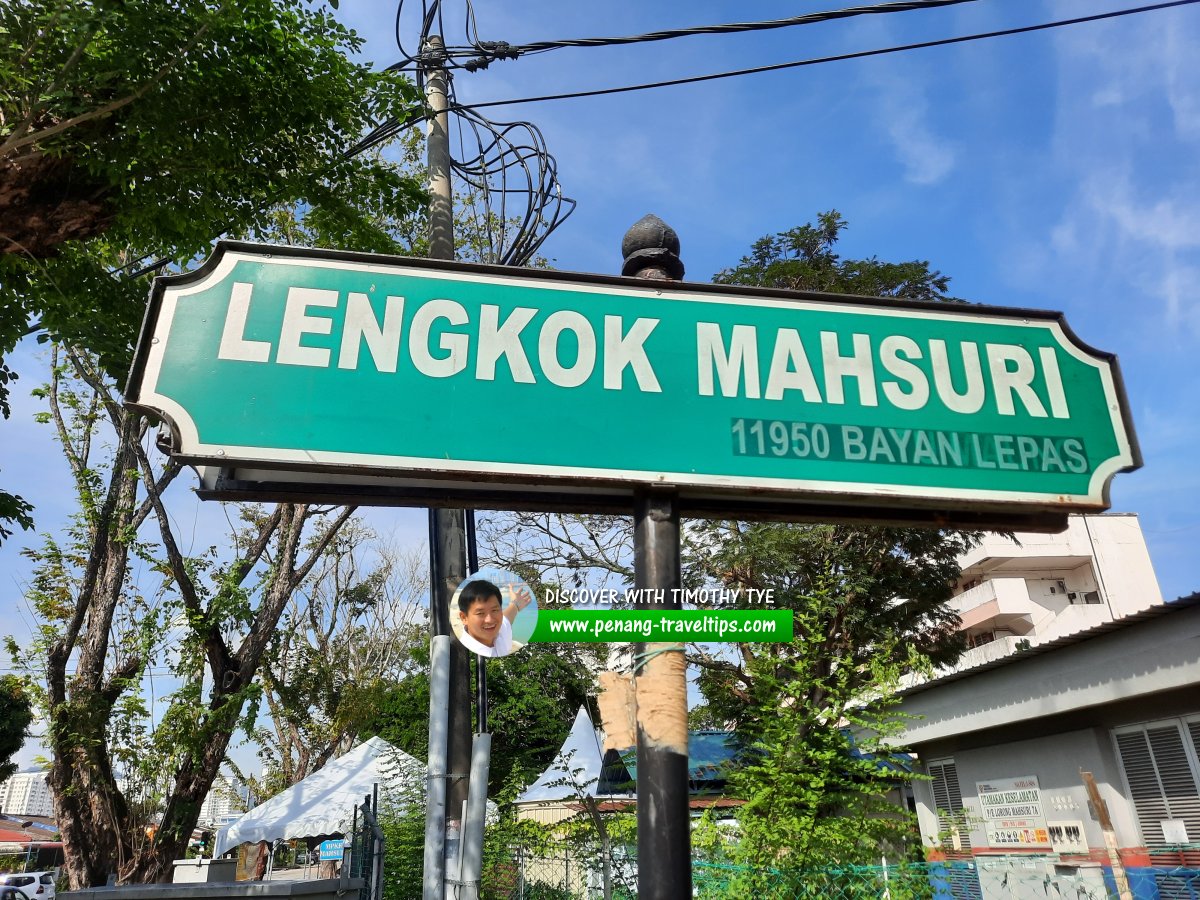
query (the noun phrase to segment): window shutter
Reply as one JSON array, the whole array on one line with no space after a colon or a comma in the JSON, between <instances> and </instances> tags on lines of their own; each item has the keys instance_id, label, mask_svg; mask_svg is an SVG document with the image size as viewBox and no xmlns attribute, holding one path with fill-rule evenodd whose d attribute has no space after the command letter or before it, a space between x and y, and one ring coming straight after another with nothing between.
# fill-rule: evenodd
<instances>
[{"instance_id":1,"label":"window shutter","mask_svg":"<svg viewBox=\"0 0 1200 900\"><path fill-rule=\"evenodd\" d=\"M932 779L932 789L936 808L940 811L957 812L963 808L960 789L954 761L945 760L929 764L929 773Z\"/></svg>"},{"instance_id":2,"label":"window shutter","mask_svg":"<svg viewBox=\"0 0 1200 900\"><path fill-rule=\"evenodd\" d=\"M969 826L966 819L955 763L951 760L943 760L929 763L928 768L940 832L957 831L962 851L970 851L971 847Z\"/></svg>"},{"instance_id":3,"label":"window shutter","mask_svg":"<svg viewBox=\"0 0 1200 900\"><path fill-rule=\"evenodd\" d=\"M1184 821L1190 842L1200 842L1200 794L1194 769L1185 747L1183 733L1177 720L1116 734L1117 745L1145 844L1149 849L1162 849L1168 846L1161 824L1164 819L1180 819ZM1194 743L1200 730L1200 723L1188 723Z\"/></svg>"}]
</instances>

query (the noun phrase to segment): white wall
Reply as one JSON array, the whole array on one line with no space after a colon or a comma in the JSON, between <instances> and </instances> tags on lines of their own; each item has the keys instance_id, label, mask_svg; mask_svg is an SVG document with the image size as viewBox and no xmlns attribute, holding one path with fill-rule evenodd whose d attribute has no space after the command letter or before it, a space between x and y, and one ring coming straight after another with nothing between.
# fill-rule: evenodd
<instances>
[{"instance_id":1,"label":"white wall","mask_svg":"<svg viewBox=\"0 0 1200 900\"><path fill-rule=\"evenodd\" d=\"M1031 775L1038 778L1044 812L1048 821L1082 821L1089 849L1104 848L1103 835L1097 822L1091 818L1086 794L1079 772L1081 768L1094 774L1103 799L1108 803L1120 847L1140 846L1142 842L1131 805L1124 798L1124 789L1110 734L1107 728L1093 728L954 752L945 757L931 755L929 759L950 758L954 760L964 804L971 822L980 823L983 818L975 783ZM925 781L915 788L923 840L928 845L936 836L936 816L929 784ZM980 825L971 832L972 847L981 848L987 845L986 833Z\"/></svg>"},{"instance_id":2,"label":"white wall","mask_svg":"<svg viewBox=\"0 0 1200 900\"><path fill-rule=\"evenodd\" d=\"M1095 550L1098 574L1103 583L1102 589L1113 605L1115 614L1119 617L1164 602L1137 517L1133 515L1106 515L1101 516L1077 517L1090 533Z\"/></svg>"}]
</instances>

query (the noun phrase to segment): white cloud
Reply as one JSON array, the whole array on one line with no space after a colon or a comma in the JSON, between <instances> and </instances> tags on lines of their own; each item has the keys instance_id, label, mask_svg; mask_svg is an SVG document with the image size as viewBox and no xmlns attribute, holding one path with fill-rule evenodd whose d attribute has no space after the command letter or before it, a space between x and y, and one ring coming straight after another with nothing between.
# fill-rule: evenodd
<instances>
[{"instance_id":1,"label":"white cloud","mask_svg":"<svg viewBox=\"0 0 1200 900\"><path fill-rule=\"evenodd\" d=\"M1092 96L1092 106L1096 108L1115 106L1119 106L1125 102L1125 95L1118 87L1109 85L1095 92Z\"/></svg>"},{"instance_id":2,"label":"white cloud","mask_svg":"<svg viewBox=\"0 0 1200 900\"><path fill-rule=\"evenodd\" d=\"M929 99L931 93L948 74L944 71L927 69L929 59L907 54L884 63L868 62L856 68L861 83L873 100L867 112L876 130L885 136L896 160L902 168L904 180L910 184L926 187L942 183L958 165L962 145L939 131L936 110ZM899 26L884 20L891 17L868 17L850 22L843 31L855 48L894 44L906 39Z\"/></svg>"},{"instance_id":3,"label":"white cloud","mask_svg":"<svg viewBox=\"0 0 1200 900\"><path fill-rule=\"evenodd\" d=\"M1124 240L1147 242L1170 251L1200 247L1200 212L1192 204L1184 203L1174 193L1146 198L1135 196L1131 173L1097 172L1090 176L1082 188L1088 204L1095 213L1115 226Z\"/></svg>"},{"instance_id":4,"label":"white cloud","mask_svg":"<svg viewBox=\"0 0 1200 900\"><path fill-rule=\"evenodd\" d=\"M1200 36L1200 19L1186 11L1139 16L1120 22L1064 30L1055 40L1058 63L1053 165L1062 179L1075 187L1047 228L1048 242L1060 257L1051 263L1061 265L1065 256L1076 271L1092 271L1097 288L1104 283L1128 286L1119 301L1126 312L1141 299L1137 328L1145 333L1162 328L1177 350L1200 334L1200 299L1196 287L1200 270L1200 211L1193 201L1200 191L1200 60L1193 51Z\"/></svg>"},{"instance_id":5,"label":"white cloud","mask_svg":"<svg viewBox=\"0 0 1200 900\"><path fill-rule=\"evenodd\" d=\"M957 158L957 150L951 142L934 134L928 123L928 103L912 89L905 87L890 92L885 90L882 100L882 117L898 158L905 170L905 179L911 183L921 185L933 185L943 180L954 168Z\"/></svg>"},{"instance_id":6,"label":"white cloud","mask_svg":"<svg viewBox=\"0 0 1200 900\"><path fill-rule=\"evenodd\" d=\"M1164 196L1162 187L1136 189L1131 166L1121 171L1095 171L1080 185L1077 201L1050 233L1054 247L1063 253L1107 255L1125 269L1127 277L1147 299L1157 300L1169 331L1179 337L1200 336L1200 258L1200 211L1183 201L1179 195L1194 196L1193 192L1171 190Z\"/></svg>"},{"instance_id":7,"label":"white cloud","mask_svg":"<svg viewBox=\"0 0 1200 900\"><path fill-rule=\"evenodd\" d=\"M1162 280L1162 290L1167 306L1167 320L1169 325L1179 331L1200 336L1200 296L1197 296L1197 286L1200 282L1200 267L1189 265L1172 259L1166 268Z\"/></svg>"},{"instance_id":8,"label":"white cloud","mask_svg":"<svg viewBox=\"0 0 1200 900\"><path fill-rule=\"evenodd\" d=\"M1091 110L1122 109L1127 115L1123 123L1127 129L1132 122L1147 123L1164 101L1170 112L1171 132L1181 140L1200 140L1200 58L1194 51L1200 40L1200 19L1190 10L1159 12L1109 23L1061 30L1054 39L1060 62L1060 111L1066 125L1079 120L1071 95L1089 97ZM1165 138L1158 122L1137 137L1156 141ZM1104 137L1121 144L1123 135L1112 132Z\"/></svg>"},{"instance_id":9,"label":"white cloud","mask_svg":"<svg viewBox=\"0 0 1200 900\"><path fill-rule=\"evenodd\" d=\"M1176 133L1182 138L1200 141L1200 63L1197 59L1196 47L1200 40L1200 29L1196 15L1187 16L1187 11L1181 11L1164 16L1163 37L1159 59L1161 64L1169 102L1173 111Z\"/></svg>"}]
</instances>

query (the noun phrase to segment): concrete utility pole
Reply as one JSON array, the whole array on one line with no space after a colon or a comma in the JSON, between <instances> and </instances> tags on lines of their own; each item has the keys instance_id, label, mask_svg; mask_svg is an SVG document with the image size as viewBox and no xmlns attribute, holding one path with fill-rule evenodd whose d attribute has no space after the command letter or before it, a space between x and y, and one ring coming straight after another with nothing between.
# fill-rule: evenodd
<instances>
[{"instance_id":1,"label":"concrete utility pole","mask_svg":"<svg viewBox=\"0 0 1200 900\"><path fill-rule=\"evenodd\" d=\"M449 636L449 683L446 695L448 704L448 735L444 771L447 779L444 831L445 855L456 858L463 807L467 797L467 777L471 764L472 724L471 720L469 659L466 649L451 636L451 602L454 590L467 577L465 519L463 509L429 509L429 530L431 573L431 637ZM444 46L440 36L430 36L424 48L423 61L427 100L433 113L429 123L427 151L430 177L430 258L454 260L453 215L448 125L448 74L444 64ZM428 900L431 880L445 881L446 871L443 866L439 879L427 871L425 876ZM427 830L427 844L432 840Z\"/></svg>"},{"instance_id":2,"label":"concrete utility pole","mask_svg":"<svg viewBox=\"0 0 1200 900\"><path fill-rule=\"evenodd\" d=\"M643 900L666 900L691 896L690 823L688 800L688 755L686 666L682 644L635 644L634 666L637 707L637 801L639 896ZM681 577L679 504L677 490L644 488L635 496L635 586L639 591L638 609L680 609ZM655 280L680 280L684 273L677 233L656 216L646 215L629 229L622 242L623 275Z\"/></svg>"}]
</instances>

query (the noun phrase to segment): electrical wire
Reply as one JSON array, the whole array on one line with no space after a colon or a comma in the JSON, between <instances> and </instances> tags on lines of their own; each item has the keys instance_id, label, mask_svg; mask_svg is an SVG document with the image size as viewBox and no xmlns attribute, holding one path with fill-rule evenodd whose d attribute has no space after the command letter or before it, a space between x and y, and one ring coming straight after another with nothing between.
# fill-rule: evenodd
<instances>
[{"instance_id":1,"label":"electrical wire","mask_svg":"<svg viewBox=\"0 0 1200 900\"><path fill-rule=\"evenodd\" d=\"M619 46L701 35L740 33L814 24L866 15L876 15L939 8L977 0L894 0L891 2L804 14L782 19L701 26L652 32L640 35L545 41L514 45L502 41L484 42L478 39L473 7L467 2L466 21L466 45L447 46L433 58L426 56L424 50L411 53L405 50L398 37L398 44L405 58L389 68L393 70L407 70L407 66L440 63L473 71L486 68L491 62L501 59L516 59L521 56L566 48ZM432 12L426 5L423 21L429 23L431 14L437 16L441 26L439 1ZM403 6L403 0L397 13L397 28Z\"/></svg>"},{"instance_id":2,"label":"electrical wire","mask_svg":"<svg viewBox=\"0 0 1200 900\"><path fill-rule=\"evenodd\" d=\"M866 15L894 13L938 8L976 1L972 0L897 0L893 2L812 13L781 19L743 23L736 23L666 30L631 36L536 42L512 47L513 51L520 55L570 47L594 47L615 46L660 41L683 37L749 32L812 24Z\"/></svg>"},{"instance_id":3,"label":"electrical wire","mask_svg":"<svg viewBox=\"0 0 1200 900\"><path fill-rule=\"evenodd\" d=\"M419 75L422 69L444 65L448 68L469 68L467 64L454 62L463 58L472 59L480 57L501 58L516 58L506 53L507 44L503 42L488 42L480 39L473 6L470 0L466 2L463 26L464 43L432 48L428 47L428 36L436 34L444 41L450 31L446 26L440 0L422 0L417 44L415 49L406 48L403 38L404 29L402 24L405 8L405 0L399 0L395 20L396 44L402 55L401 60L387 67L386 71L412 71ZM486 68L485 63L474 68Z\"/></svg>"},{"instance_id":4,"label":"electrical wire","mask_svg":"<svg viewBox=\"0 0 1200 900\"><path fill-rule=\"evenodd\" d=\"M493 123L475 112L467 110L459 114L458 128L461 151L458 159L452 158L452 170L466 187L466 199L471 202L477 232L486 245L477 249L482 261L511 266L526 265L548 237L574 210L576 203L563 195L558 178L556 159L549 152L542 132L530 122ZM468 134L474 141L474 152L468 153L464 145ZM518 197L523 198L514 210L513 200Z\"/></svg>"},{"instance_id":5,"label":"electrical wire","mask_svg":"<svg viewBox=\"0 0 1200 900\"><path fill-rule=\"evenodd\" d=\"M668 87L836 62L867 58L897 53L1035 32L1195 4L1200 0L1172 0L1166 2L1032 25L856 52L847 53L710 74L619 87L468 104L458 110L473 110L526 103L599 96Z\"/></svg>"},{"instance_id":6,"label":"electrical wire","mask_svg":"<svg viewBox=\"0 0 1200 900\"><path fill-rule=\"evenodd\" d=\"M540 130L530 122L493 122L456 102L452 77L448 78L447 99L457 127L458 155L451 155L451 171L458 184L456 192L478 239L477 245L465 248L467 258L514 267L527 264L551 233L573 212L576 201L564 196L558 178L557 165ZM423 92L426 70L442 66L450 77L455 66L451 61L464 47L445 47L447 30L440 0L423 0L420 11L419 53L406 48L402 38L405 0L398 0L396 17L397 47L408 60L421 59L416 71L417 88ZM404 120L390 120L378 126L351 150L359 152L387 140L428 113L423 111ZM472 0L466 0L463 28L467 48L474 54L488 44L480 40ZM393 72L405 66L398 64L388 68Z\"/></svg>"}]
</instances>

